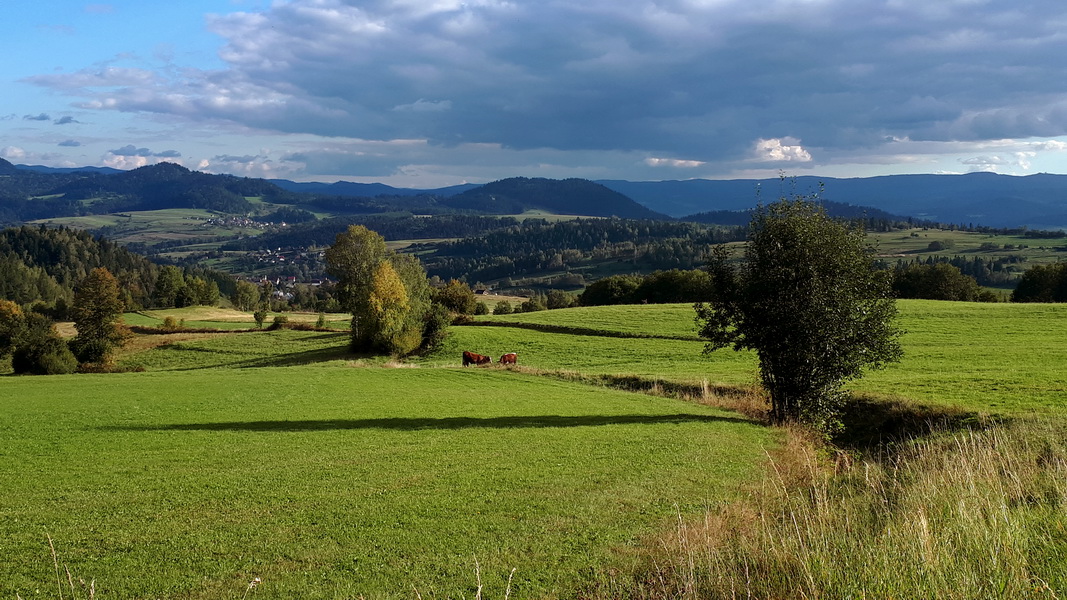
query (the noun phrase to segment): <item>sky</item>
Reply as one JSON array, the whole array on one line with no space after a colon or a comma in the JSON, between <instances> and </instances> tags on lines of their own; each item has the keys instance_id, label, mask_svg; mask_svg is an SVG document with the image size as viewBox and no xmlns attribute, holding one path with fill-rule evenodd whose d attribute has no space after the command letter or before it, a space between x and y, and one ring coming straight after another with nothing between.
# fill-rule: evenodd
<instances>
[{"instance_id":1,"label":"sky","mask_svg":"<svg viewBox=\"0 0 1067 600\"><path fill-rule=\"evenodd\" d=\"M426 189L516 176L631 180L732 179L789 176L858 177L906 173L1067 173L1067 2L1052 0L183 0L177 2L40 0L5 1L0 76L0 156L16 164L133 168L168 160L199 171L302 181L359 181Z\"/></svg>"}]
</instances>

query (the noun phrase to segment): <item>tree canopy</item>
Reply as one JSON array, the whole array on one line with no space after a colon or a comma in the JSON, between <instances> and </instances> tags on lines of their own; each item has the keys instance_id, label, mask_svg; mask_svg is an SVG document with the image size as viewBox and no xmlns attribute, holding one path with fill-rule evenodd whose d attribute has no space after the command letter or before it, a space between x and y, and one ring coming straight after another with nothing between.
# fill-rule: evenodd
<instances>
[{"instance_id":1,"label":"tree canopy","mask_svg":"<svg viewBox=\"0 0 1067 600\"><path fill-rule=\"evenodd\" d=\"M396 253L388 249L383 237L363 226L353 225L336 237L336 242L326 251L327 271L338 280L336 291L342 307L353 315L351 345L355 351L382 351L397 355L411 354L432 337L439 340L441 325L431 312L431 292L425 271L416 257Z\"/></svg>"},{"instance_id":2,"label":"tree canopy","mask_svg":"<svg viewBox=\"0 0 1067 600\"><path fill-rule=\"evenodd\" d=\"M126 329L119 323L124 307L117 279L105 268L101 267L92 270L89 274L77 287L71 312L78 335L72 342L72 349L81 362L106 362L116 346L126 338Z\"/></svg>"},{"instance_id":3,"label":"tree canopy","mask_svg":"<svg viewBox=\"0 0 1067 600\"><path fill-rule=\"evenodd\" d=\"M771 417L776 422L800 420L828 432L837 425L837 414L847 399L841 388L846 381L860 376L865 368L878 368L900 358L899 331L892 322L896 314L887 272L877 270L862 228L833 220L816 203L801 198L784 200L756 209L751 223L742 263L735 265L724 245L714 249L707 267L712 280L709 303L696 305L700 335L708 340L706 352L729 346L755 350L759 358L761 382L771 398Z\"/></svg>"}]
</instances>

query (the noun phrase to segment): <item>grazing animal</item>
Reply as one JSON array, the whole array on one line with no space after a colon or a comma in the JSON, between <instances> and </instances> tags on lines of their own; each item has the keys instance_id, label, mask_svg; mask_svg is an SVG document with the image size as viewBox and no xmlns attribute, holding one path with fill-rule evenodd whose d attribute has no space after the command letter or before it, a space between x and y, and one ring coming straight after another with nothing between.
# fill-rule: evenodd
<instances>
[{"instance_id":1,"label":"grazing animal","mask_svg":"<svg viewBox=\"0 0 1067 600\"><path fill-rule=\"evenodd\" d=\"M502 355L499 361L499 364L517 364L517 353L507 353Z\"/></svg>"},{"instance_id":2,"label":"grazing animal","mask_svg":"<svg viewBox=\"0 0 1067 600\"><path fill-rule=\"evenodd\" d=\"M491 357L482 355L468 351L464 351L462 355L462 361L464 368L472 364L476 365L489 364L491 363Z\"/></svg>"}]
</instances>

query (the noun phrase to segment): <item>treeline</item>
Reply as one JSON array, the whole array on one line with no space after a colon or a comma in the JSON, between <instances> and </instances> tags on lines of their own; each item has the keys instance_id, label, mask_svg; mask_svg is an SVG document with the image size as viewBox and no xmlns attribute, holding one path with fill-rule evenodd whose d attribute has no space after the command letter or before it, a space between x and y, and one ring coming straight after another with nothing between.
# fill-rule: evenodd
<instances>
[{"instance_id":1,"label":"treeline","mask_svg":"<svg viewBox=\"0 0 1067 600\"><path fill-rule=\"evenodd\" d=\"M1061 263L1049 265L1035 265L1024 273L1012 295L1012 302L1067 302L1067 263Z\"/></svg>"},{"instance_id":2,"label":"treeline","mask_svg":"<svg viewBox=\"0 0 1067 600\"><path fill-rule=\"evenodd\" d=\"M439 197L424 194L411 196L389 195L384 195L372 197L314 194L301 200L302 204L331 213L366 214L415 212L421 214L438 214L455 211L442 205Z\"/></svg>"},{"instance_id":3,"label":"treeline","mask_svg":"<svg viewBox=\"0 0 1067 600\"><path fill-rule=\"evenodd\" d=\"M159 267L143 257L132 253L115 243L104 239L96 239L86 232L62 228L52 229L41 226L23 226L0 231L0 297L24 305L39 301L52 305L61 300L66 304L72 300L74 287L94 269L100 267L108 269L118 280L126 300L134 305L143 305L149 301Z\"/></svg>"},{"instance_id":4,"label":"treeline","mask_svg":"<svg viewBox=\"0 0 1067 600\"><path fill-rule=\"evenodd\" d=\"M666 271L656 271L646 276L636 275L617 275L601 279L588 286L578 298L578 302L584 306L591 306L625 304L656 304L706 301L710 297L712 283L710 275L702 269L686 270L674 269Z\"/></svg>"},{"instance_id":5,"label":"treeline","mask_svg":"<svg viewBox=\"0 0 1067 600\"><path fill-rule=\"evenodd\" d=\"M541 220L528 219L522 223L455 242L438 245L436 252L421 257L429 273L443 279L464 278L468 281L486 281L547 271L567 271L593 261L616 261L624 263L632 270L680 269L693 268L701 265L704 251L711 245L744 239L745 229L740 227L732 228L677 222L612 219L580 219L551 223Z\"/></svg>"},{"instance_id":6,"label":"treeline","mask_svg":"<svg viewBox=\"0 0 1067 600\"><path fill-rule=\"evenodd\" d=\"M897 266L898 270L917 265L931 266L941 264L947 264L954 267L964 274L973 278L980 286L1010 288L1016 284L1016 274L1023 269L1017 265L1026 262L1026 257L1015 255L991 258L954 256L950 258L942 256L929 256L924 259L916 258L911 261L898 261Z\"/></svg>"},{"instance_id":7,"label":"treeline","mask_svg":"<svg viewBox=\"0 0 1067 600\"><path fill-rule=\"evenodd\" d=\"M398 216L367 215L338 217L297 224L280 231L267 233L255 237L232 241L222 246L221 250L246 251L273 248L299 248L324 247L333 244L337 235L345 231L352 225L362 225L384 237L387 241L413 239L448 238L462 238L480 235L486 232L518 224L514 218L465 215L443 215L420 217L410 215Z\"/></svg>"},{"instance_id":8,"label":"treeline","mask_svg":"<svg viewBox=\"0 0 1067 600\"><path fill-rule=\"evenodd\" d=\"M819 200L818 204L824 208L830 217L855 222L862 222L867 231L878 231L882 232L917 227L935 227L935 222L895 215L879 209L824 200ZM701 223L734 226L747 226L751 220L754 208L747 210L724 210L703 212L683 217L682 220Z\"/></svg>"},{"instance_id":9,"label":"treeline","mask_svg":"<svg viewBox=\"0 0 1067 600\"><path fill-rule=\"evenodd\" d=\"M22 306L34 305L57 318L65 318L67 309L73 299L75 286L97 268L104 268L116 278L123 303L129 309L175 306L176 298L187 304L217 301L221 294L231 295L236 286L233 276L199 266L182 269L173 266L163 267L108 240L94 237L87 232L63 228L47 228L43 226L23 226L0 230L0 298ZM170 291L161 294L161 281L166 288ZM178 293L188 285L188 290Z\"/></svg>"}]
</instances>

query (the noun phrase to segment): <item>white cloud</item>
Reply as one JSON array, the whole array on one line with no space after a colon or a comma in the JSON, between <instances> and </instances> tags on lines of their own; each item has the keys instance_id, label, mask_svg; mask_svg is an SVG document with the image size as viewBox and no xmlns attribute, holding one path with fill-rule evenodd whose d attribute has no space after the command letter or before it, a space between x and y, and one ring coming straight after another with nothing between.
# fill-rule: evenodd
<instances>
[{"instance_id":1,"label":"white cloud","mask_svg":"<svg viewBox=\"0 0 1067 600\"><path fill-rule=\"evenodd\" d=\"M27 156L27 152L22 148L14 146L6 146L0 150L0 157L10 161L21 160Z\"/></svg>"},{"instance_id":2,"label":"white cloud","mask_svg":"<svg viewBox=\"0 0 1067 600\"><path fill-rule=\"evenodd\" d=\"M694 168L707 164L702 161L659 158L650 157L645 159L645 164L654 167Z\"/></svg>"},{"instance_id":3,"label":"white cloud","mask_svg":"<svg viewBox=\"0 0 1067 600\"><path fill-rule=\"evenodd\" d=\"M715 175L780 163L802 168L833 164L925 163L928 155L922 144L956 145L957 159L1006 157L1017 165L1039 165L1041 152L1062 151L1054 146L982 150L973 143L1067 137L1067 105L1063 93L1067 6L1059 0L1022 0L1022 4L972 0L763 0L667 0L590 0L583 2L534 3L499 0L292 0L253 4L264 8L208 17L208 28L221 38L221 69L179 68L180 47L156 69L130 58L114 59L75 71L36 75L23 80L71 97L79 108L207 124L230 123L264 132L317 136L341 142L424 140L427 147L378 156L301 148L310 165L391 174L418 164L430 169L449 164L451 148L499 147L516 164L603 171L606 176L661 174L672 168ZM536 153L552 160L526 162ZM1033 151L1038 157L1016 157L1014 153Z\"/></svg>"},{"instance_id":4,"label":"white cloud","mask_svg":"<svg viewBox=\"0 0 1067 600\"><path fill-rule=\"evenodd\" d=\"M800 141L792 138L776 139L778 138L766 139L761 138L755 144L753 152L756 161L763 162L812 162L812 155L800 145Z\"/></svg>"}]
</instances>

